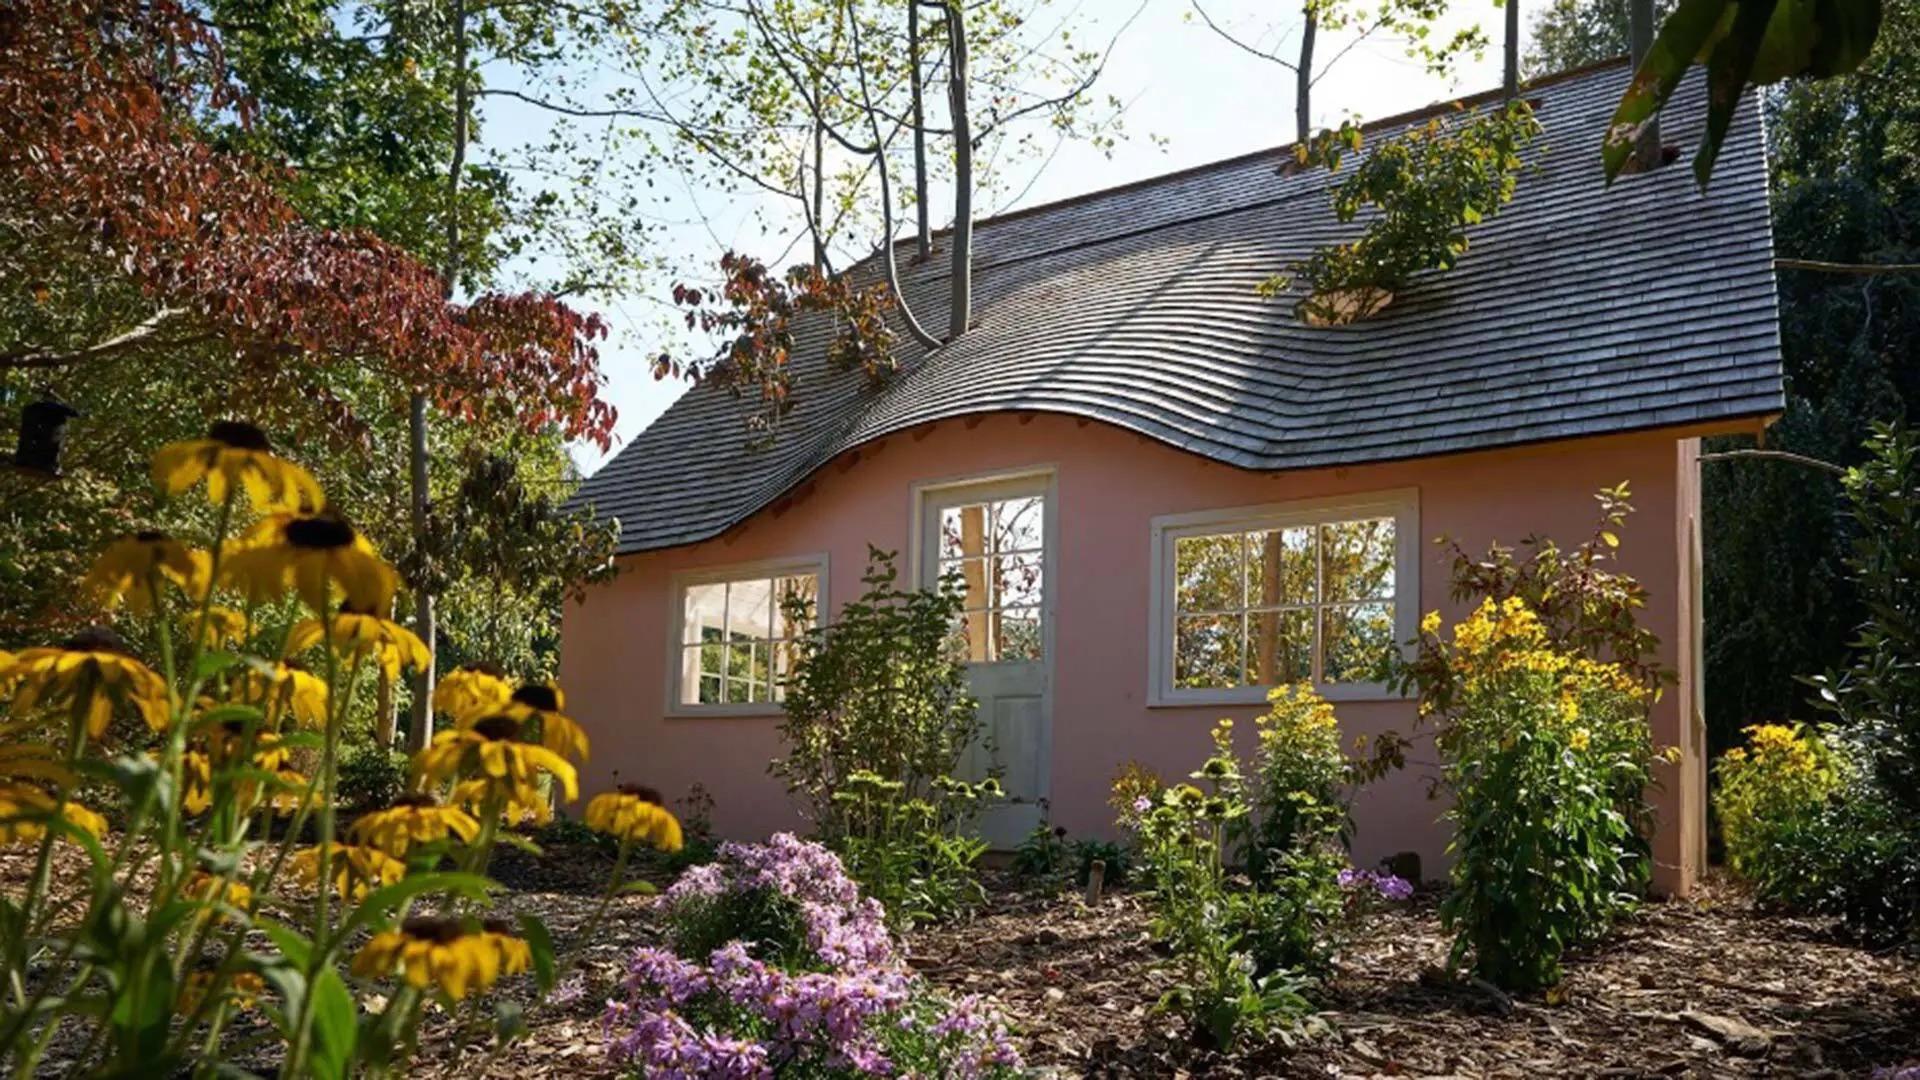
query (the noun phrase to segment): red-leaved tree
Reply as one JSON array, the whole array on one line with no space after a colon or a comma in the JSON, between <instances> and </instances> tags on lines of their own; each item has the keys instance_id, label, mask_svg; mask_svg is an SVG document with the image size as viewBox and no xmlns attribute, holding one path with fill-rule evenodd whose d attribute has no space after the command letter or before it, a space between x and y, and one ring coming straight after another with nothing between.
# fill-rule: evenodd
<instances>
[{"instance_id":1,"label":"red-leaved tree","mask_svg":"<svg viewBox=\"0 0 1920 1080\"><path fill-rule=\"evenodd\" d=\"M136 351L160 357L185 346L231 349L286 393L315 399L321 390L300 374L317 364L350 363L369 366L402 387L431 387L440 408L462 418L509 412L531 430L555 425L567 436L609 446L615 412L604 399L595 342L606 334L602 321L542 294L484 295L467 304L446 301L437 274L407 253L368 234L310 228L283 199L269 166L215 150L194 133L195 114L246 115L247 100L225 77L217 36L175 0L12 0L0 9L0 274L8 299L26 295L41 303L0 335L0 369L57 369Z\"/></svg>"}]
</instances>

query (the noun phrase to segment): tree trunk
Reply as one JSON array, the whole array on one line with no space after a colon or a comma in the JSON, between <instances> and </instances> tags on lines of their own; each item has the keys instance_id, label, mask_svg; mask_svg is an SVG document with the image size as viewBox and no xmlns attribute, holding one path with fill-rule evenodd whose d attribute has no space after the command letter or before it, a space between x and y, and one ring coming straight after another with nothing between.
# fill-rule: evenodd
<instances>
[{"instance_id":1,"label":"tree trunk","mask_svg":"<svg viewBox=\"0 0 1920 1080\"><path fill-rule=\"evenodd\" d=\"M923 261L931 256L931 239L925 130L923 104L919 8L921 0L908 0L908 42L909 46L911 109L915 179L914 184L916 203L916 248L918 258Z\"/></svg>"},{"instance_id":2,"label":"tree trunk","mask_svg":"<svg viewBox=\"0 0 1920 1080\"><path fill-rule=\"evenodd\" d=\"M381 750L393 750L397 732L397 717L393 695L393 683L383 670L378 676L376 687L376 730L375 743Z\"/></svg>"},{"instance_id":3,"label":"tree trunk","mask_svg":"<svg viewBox=\"0 0 1920 1080\"><path fill-rule=\"evenodd\" d=\"M1303 25L1298 64L1296 68L1296 143L1304 148L1311 138L1311 114L1310 105L1313 76L1313 57L1317 33L1317 14L1310 3L1302 9Z\"/></svg>"},{"instance_id":4,"label":"tree trunk","mask_svg":"<svg viewBox=\"0 0 1920 1080\"><path fill-rule=\"evenodd\" d=\"M1655 22L1652 0L1629 0L1629 38L1631 63L1636 72L1650 50L1655 34ZM1633 166L1637 171L1651 171L1661 164L1662 151L1658 114L1656 111L1644 124L1636 141Z\"/></svg>"},{"instance_id":5,"label":"tree trunk","mask_svg":"<svg viewBox=\"0 0 1920 1080\"><path fill-rule=\"evenodd\" d=\"M471 102L468 81L467 10L465 0L452 0L450 10L455 84L453 142L446 189L446 246L442 268L442 295L452 297L459 271L460 229L458 200L468 141ZM415 632L427 649L427 664L414 678L408 737L409 750L423 750L431 740L433 723L431 705L435 684L435 657L436 643L435 598L430 588L422 584L415 592ZM416 549L424 554L429 543L430 481L427 430L427 397L423 388L414 392L410 400L411 513Z\"/></svg>"},{"instance_id":6,"label":"tree trunk","mask_svg":"<svg viewBox=\"0 0 1920 1080\"><path fill-rule=\"evenodd\" d=\"M1505 0L1505 35L1504 93L1510 99L1518 96L1519 80L1519 51L1520 31L1519 0Z\"/></svg>"},{"instance_id":7,"label":"tree trunk","mask_svg":"<svg viewBox=\"0 0 1920 1080\"><path fill-rule=\"evenodd\" d=\"M950 43L949 74L949 100L955 148L955 215L952 238L952 267L950 275L951 303L947 340L952 341L964 333L970 321L971 301L970 273L972 230L971 214L972 194L972 140L967 101L967 50L962 5L955 3L946 7L946 20Z\"/></svg>"},{"instance_id":8,"label":"tree trunk","mask_svg":"<svg viewBox=\"0 0 1920 1080\"><path fill-rule=\"evenodd\" d=\"M815 273L824 273L827 265L824 212L824 122L817 116L813 133L812 221L813 243L812 266ZM818 100L818 82L816 81L816 100Z\"/></svg>"}]
</instances>

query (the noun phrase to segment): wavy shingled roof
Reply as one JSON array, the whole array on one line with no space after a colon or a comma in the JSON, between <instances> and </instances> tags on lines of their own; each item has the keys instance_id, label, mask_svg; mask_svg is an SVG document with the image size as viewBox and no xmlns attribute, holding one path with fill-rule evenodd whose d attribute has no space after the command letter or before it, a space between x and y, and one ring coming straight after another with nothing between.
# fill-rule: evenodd
<instances>
[{"instance_id":1,"label":"wavy shingled roof","mask_svg":"<svg viewBox=\"0 0 1920 1080\"><path fill-rule=\"evenodd\" d=\"M1255 285L1324 242L1356 234L1333 219L1324 172L1283 175L1281 151L1263 152L979 222L975 227L974 326L958 341L927 353L907 342L901 372L877 392L825 365L826 326L803 330L794 363L794 406L768 450L748 451L745 419L754 404L712 384L693 387L592 477L575 499L621 520L623 554L711 539L774 501L840 453L915 424L994 411L1048 411L1099 420L1236 467L1273 471L1373 462L1778 413L1783 397L1766 172L1757 106L1745 102L1726 141L1709 191L1699 193L1685 164L1704 127L1704 78L1696 69L1665 113L1662 138L1681 149L1680 164L1604 187L1597 144L1629 73L1616 62L1527 87L1544 130L1510 207L1471 232L1471 249L1450 272L1423 274L1381 314L1353 327L1312 328L1293 317L1293 298L1261 299ZM946 260L938 255L922 266L902 255L903 290L937 337L946 319ZM1417 116L1373 126L1368 139L1384 139Z\"/></svg>"}]
</instances>

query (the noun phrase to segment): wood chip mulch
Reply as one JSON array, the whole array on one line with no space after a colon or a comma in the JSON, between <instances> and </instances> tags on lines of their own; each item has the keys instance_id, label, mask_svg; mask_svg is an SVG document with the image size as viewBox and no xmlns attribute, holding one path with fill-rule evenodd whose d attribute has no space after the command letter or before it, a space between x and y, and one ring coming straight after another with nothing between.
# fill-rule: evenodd
<instances>
[{"instance_id":1,"label":"wood chip mulch","mask_svg":"<svg viewBox=\"0 0 1920 1080\"><path fill-rule=\"evenodd\" d=\"M996 1001L1018 1027L1025 1056L1039 1075L1137 1077L1497 1076L1502 1077L1865 1077L1877 1067L1920 1065L1920 954L1866 950L1838 938L1827 923L1758 911L1733 889L1715 885L1694 901L1650 904L1595 953L1571 957L1557 993L1516 998L1445 974L1447 947L1430 895L1371 918L1342 955L1337 974L1312 995L1322 1009L1300 1034L1222 1055L1198 1047L1153 1007L1170 982L1148 933L1149 911L1141 895L1118 891L1089 908L1075 892L1017 887L997 878L985 909L968 923L917 931L906 941L910 962L929 980L956 993L980 993ZM554 998L536 1006L529 978L504 980L499 995L526 1005L530 1036L494 1051L487 1016L429 1016L411 1077L514 1079L614 1077L599 1017L634 947L658 939L651 897L619 896L596 931L586 932L607 869L599 852L551 850L538 862L505 856L494 869L507 886L498 902L509 910L536 912L550 925L561 953L580 952ZM23 880L12 858L0 857L0 880ZM56 877L72 881L83 868L62 859Z\"/></svg>"},{"instance_id":2,"label":"wood chip mulch","mask_svg":"<svg viewBox=\"0 0 1920 1080\"><path fill-rule=\"evenodd\" d=\"M1694 902L1650 904L1599 951L1570 958L1562 987L1552 996L1513 997L1445 975L1447 946L1430 896L1372 918L1344 955L1337 975L1314 996L1323 1009L1300 1035L1222 1055L1196 1047L1173 1020L1153 1010L1169 979L1147 932L1150 913L1138 894L1116 893L1090 908L1072 892L1016 889L1001 881L978 917L966 924L918 931L907 941L911 964L936 985L993 998L1018 1025L1029 1065L1042 1075L1136 1077L1496 1076L1501 1077L1866 1077L1876 1067L1920 1062L1920 956L1868 951L1838 939L1825 923L1759 912L1731 889L1712 888ZM494 1055L477 1041L460 1053L445 1024L429 1033L415 1076L590 1077L618 1075L607 1063L599 1013L631 947L655 938L648 899L626 898L589 945L587 958L560 998L532 1015L532 1037ZM532 890L510 897L547 917L564 943L592 906L589 894Z\"/></svg>"}]
</instances>

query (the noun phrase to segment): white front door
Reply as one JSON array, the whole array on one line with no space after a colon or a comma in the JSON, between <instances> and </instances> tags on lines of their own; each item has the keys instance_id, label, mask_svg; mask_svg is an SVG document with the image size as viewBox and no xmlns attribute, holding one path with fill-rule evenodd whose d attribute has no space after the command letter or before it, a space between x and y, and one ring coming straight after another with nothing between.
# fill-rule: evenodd
<instances>
[{"instance_id":1,"label":"white front door","mask_svg":"<svg viewBox=\"0 0 1920 1080\"><path fill-rule=\"evenodd\" d=\"M963 776L972 780L997 775L1009 798L981 817L981 834L997 849L1013 849L1042 819L1041 802L1048 794L1050 739L1051 603L1048 591L1053 572L1054 528L1050 472L920 488L920 584L930 588L951 574L965 597L965 610L953 630L953 646L967 662L970 687L978 701L982 735L963 760Z\"/></svg>"}]
</instances>

